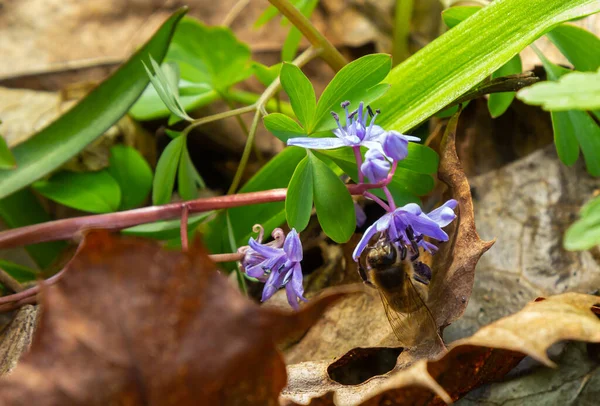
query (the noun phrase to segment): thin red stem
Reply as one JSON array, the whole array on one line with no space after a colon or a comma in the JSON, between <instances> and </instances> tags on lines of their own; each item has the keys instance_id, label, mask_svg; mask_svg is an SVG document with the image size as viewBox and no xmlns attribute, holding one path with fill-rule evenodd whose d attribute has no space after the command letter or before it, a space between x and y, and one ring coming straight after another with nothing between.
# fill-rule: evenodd
<instances>
[{"instance_id":1,"label":"thin red stem","mask_svg":"<svg viewBox=\"0 0 600 406\"><path fill-rule=\"evenodd\" d=\"M0 248L8 248L50 241L70 239L88 229L102 229L114 231L156 221L167 220L181 216L183 206L188 206L188 213L195 213L285 200L287 189L274 189L265 191L245 193L192 200L185 202L172 203L160 206L152 206L126 211L104 214L78 217L47 222L0 232ZM382 187L387 184L388 180L375 184L346 185L351 195L361 195L368 190Z\"/></svg>"},{"instance_id":2,"label":"thin red stem","mask_svg":"<svg viewBox=\"0 0 600 406\"><path fill-rule=\"evenodd\" d=\"M384 192L388 201L389 206L390 210L388 211L394 211L396 208L395 202L392 195L387 186L383 186L382 189Z\"/></svg>"},{"instance_id":3,"label":"thin red stem","mask_svg":"<svg viewBox=\"0 0 600 406\"><path fill-rule=\"evenodd\" d=\"M187 227L188 223L189 209L187 205L188 204L184 204L182 208L181 218L180 233L182 248L182 252L187 252L189 247L188 240L188 231Z\"/></svg>"},{"instance_id":4,"label":"thin red stem","mask_svg":"<svg viewBox=\"0 0 600 406\"><path fill-rule=\"evenodd\" d=\"M388 212L390 212L391 211L389 206L381 199L372 193L370 192L365 192L363 195L368 198L374 201L378 204Z\"/></svg>"}]
</instances>

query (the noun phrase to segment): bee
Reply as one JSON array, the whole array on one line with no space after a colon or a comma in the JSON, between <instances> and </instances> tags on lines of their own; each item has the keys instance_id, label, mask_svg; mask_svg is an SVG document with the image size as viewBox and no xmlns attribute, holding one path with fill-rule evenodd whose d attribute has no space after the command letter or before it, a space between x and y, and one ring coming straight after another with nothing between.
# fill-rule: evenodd
<instances>
[{"instance_id":1,"label":"bee","mask_svg":"<svg viewBox=\"0 0 600 406\"><path fill-rule=\"evenodd\" d=\"M368 246L359 261L359 274L366 284L378 290L388 319L394 333L400 342L405 346L410 347L415 345L421 338L437 336L437 327L433 317L426 304L429 283L431 279L431 269L425 264L418 261L419 253L415 240L411 237L411 246L407 247L402 244L394 244L387 235L383 235L373 246ZM412 325L419 325L418 329L408 327ZM412 255L408 257L409 249Z\"/></svg>"}]
</instances>

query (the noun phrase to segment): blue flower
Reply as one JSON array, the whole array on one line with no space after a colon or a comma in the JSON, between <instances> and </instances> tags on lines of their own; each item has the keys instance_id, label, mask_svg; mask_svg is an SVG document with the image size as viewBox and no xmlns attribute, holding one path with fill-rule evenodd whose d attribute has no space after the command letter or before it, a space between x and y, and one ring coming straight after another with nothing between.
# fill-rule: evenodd
<instances>
[{"instance_id":1,"label":"blue flower","mask_svg":"<svg viewBox=\"0 0 600 406\"><path fill-rule=\"evenodd\" d=\"M374 124L379 111L373 115L367 126L367 119L369 114L365 111L363 102L360 102L358 109L350 114L348 108L351 102L347 101L340 105L346 110L346 125L342 126L336 113L332 112L332 114L337 123L338 127L333 132L337 138L314 138L306 137L292 138L287 141L287 145L313 149L333 149L347 146L354 147L364 146L370 149L373 148L381 150L381 136L387 133L379 126Z\"/></svg>"},{"instance_id":2,"label":"blue flower","mask_svg":"<svg viewBox=\"0 0 600 406\"><path fill-rule=\"evenodd\" d=\"M390 168L390 163L382 153L375 149L371 149L366 152L365 156L365 160L362 164L360 168L361 172L368 177L371 183L377 183L386 179L388 175Z\"/></svg>"},{"instance_id":3,"label":"blue flower","mask_svg":"<svg viewBox=\"0 0 600 406\"><path fill-rule=\"evenodd\" d=\"M409 141L420 141L420 138L412 136L405 135L400 133L396 131L388 131L383 137L382 141L383 151L387 157L395 161L400 161L406 158L408 154L408 145Z\"/></svg>"},{"instance_id":4,"label":"blue flower","mask_svg":"<svg viewBox=\"0 0 600 406\"><path fill-rule=\"evenodd\" d=\"M448 236L442 229L455 219L456 215L453 210L458 204L457 200L451 199L438 208L427 214L423 213L421 209L417 204L411 203L399 208L383 216L367 229L365 233L357 245L353 253L353 258L356 262L371 239L377 233L386 233L388 237L391 241L409 245L414 241L421 247L428 251L433 253L437 250L436 246L424 240L423 237L426 236L441 241L448 241Z\"/></svg>"},{"instance_id":5,"label":"blue flower","mask_svg":"<svg viewBox=\"0 0 600 406\"><path fill-rule=\"evenodd\" d=\"M286 237L282 248L274 244L263 244L253 238L249 239L249 247L246 251L242 262L243 268L247 275L254 277L265 283L261 301L267 301L279 289L285 286L288 302L294 309L298 310L298 299L306 301L304 297L302 269L300 265L303 255L302 247L298 233L293 228Z\"/></svg>"}]
</instances>

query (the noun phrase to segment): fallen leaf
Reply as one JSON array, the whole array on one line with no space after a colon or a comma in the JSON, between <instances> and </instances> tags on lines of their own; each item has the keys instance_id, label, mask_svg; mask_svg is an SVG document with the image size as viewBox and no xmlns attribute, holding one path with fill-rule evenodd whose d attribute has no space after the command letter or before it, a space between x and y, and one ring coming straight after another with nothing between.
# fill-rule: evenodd
<instances>
[{"instance_id":1,"label":"fallen leaf","mask_svg":"<svg viewBox=\"0 0 600 406\"><path fill-rule=\"evenodd\" d=\"M43 287L40 299L43 312L30 352L24 356L12 375L0 380L0 404L64 405L121 404L133 405L150 403L165 405L219 404L274 405L286 381L285 366L274 342L297 329L304 329L315 321L324 308L343 295L341 291L331 293L313 301L298 313L267 311L246 299L219 273L202 248L195 246L189 254L162 249L157 242L91 231L84 239L78 253L70 263L63 279L54 285Z\"/></svg>"},{"instance_id":2,"label":"fallen leaf","mask_svg":"<svg viewBox=\"0 0 600 406\"><path fill-rule=\"evenodd\" d=\"M555 366L546 354L547 349L559 341L570 340L600 343L599 297L575 293L566 293L530 303L518 313L504 318L483 328L471 337L453 343L447 353L435 360L419 360L406 369L396 370L385 375L374 376L362 383L345 385L335 381L331 378L342 374L338 371L332 371L332 366L337 365L341 368L351 368L360 365L349 362L337 362L330 365L327 361L301 363L288 367L289 383L282 395L289 404L334 405L438 405L455 401L476 387L488 382L500 379L528 355L548 366ZM366 349L357 349L347 356L360 357L364 355ZM376 349L367 349L373 358Z\"/></svg>"}]
</instances>

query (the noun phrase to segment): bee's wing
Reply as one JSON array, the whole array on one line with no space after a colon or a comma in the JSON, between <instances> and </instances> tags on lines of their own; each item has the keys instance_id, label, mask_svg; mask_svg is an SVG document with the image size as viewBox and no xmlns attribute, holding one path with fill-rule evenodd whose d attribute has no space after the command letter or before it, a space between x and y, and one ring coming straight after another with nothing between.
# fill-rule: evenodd
<instances>
[{"instance_id":1,"label":"bee's wing","mask_svg":"<svg viewBox=\"0 0 600 406\"><path fill-rule=\"evenodd\" d=\"M382 302L388 319L394 333L402 345L406 347L411 347L417 344L420 339L435 337L437 334L437 327L434 318L413 284L410 277L406 277L405 294L387 294L384 290L379 289ZM400 311L397 309L410 309L410 311Z\"/></svg>"}]
</instances>

